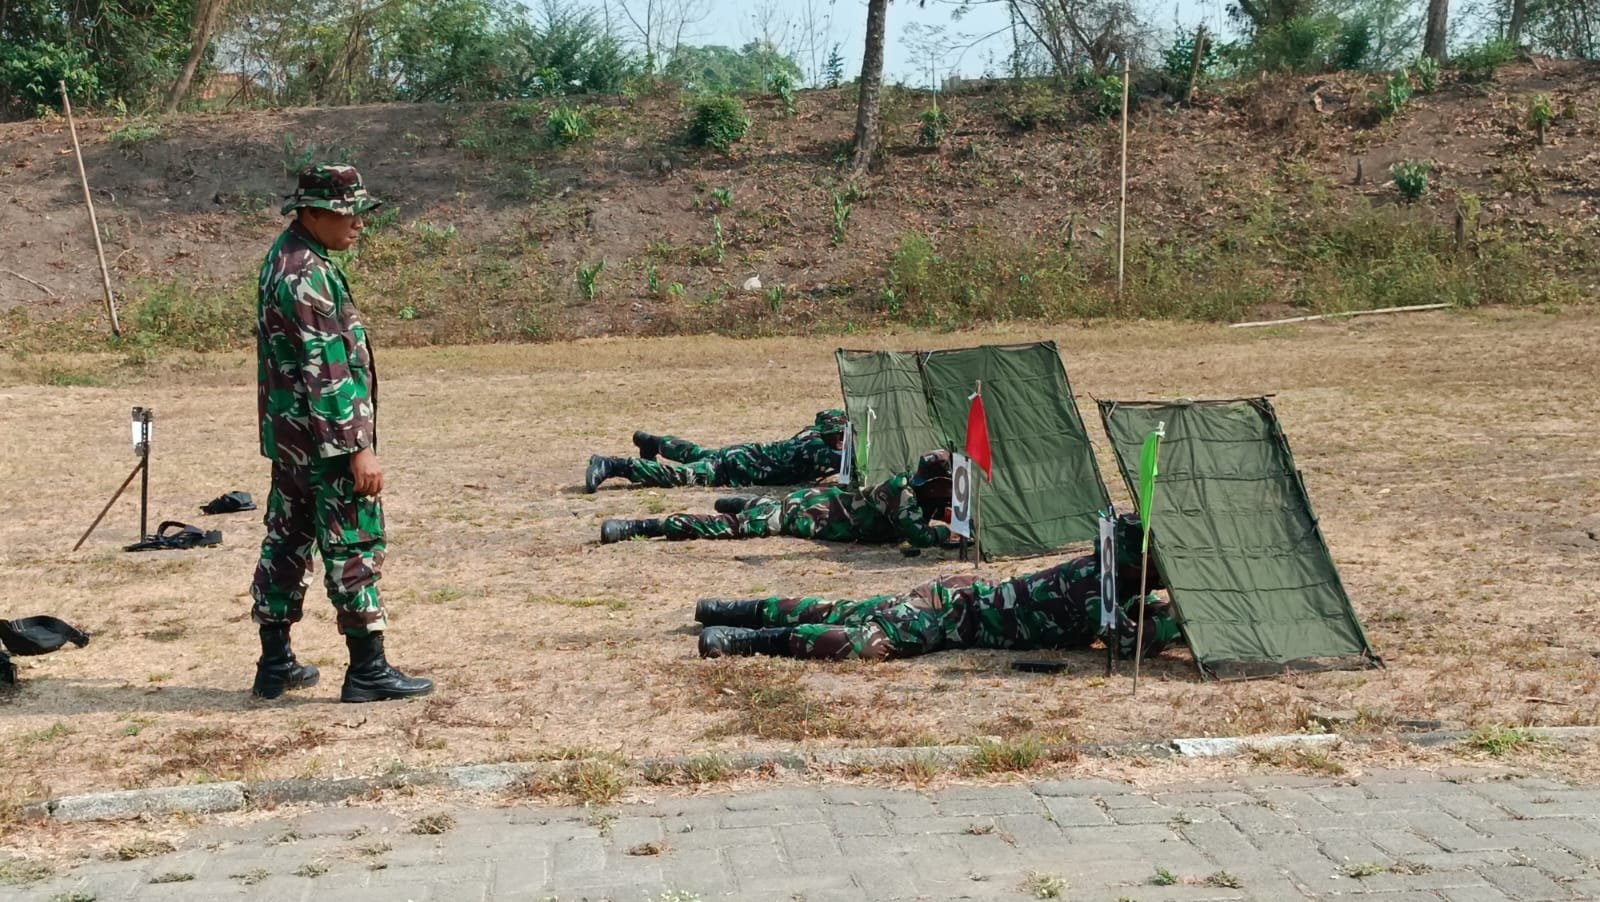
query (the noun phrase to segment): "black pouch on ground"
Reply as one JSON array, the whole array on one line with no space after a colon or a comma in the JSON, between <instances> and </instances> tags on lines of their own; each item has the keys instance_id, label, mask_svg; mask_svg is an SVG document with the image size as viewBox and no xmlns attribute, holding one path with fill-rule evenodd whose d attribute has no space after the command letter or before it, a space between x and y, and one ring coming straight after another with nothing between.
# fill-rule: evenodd
<instances>
[{"instance_id":1,"label":"black pouch on ground","mask_svg":"<svg viewBox=\"0 0 1600 902\"><path fill-rule=\"evenodd\" d=\"M212 515L256 510L256 506L251 495L247 492L241 491L230 491L201 506L200 510L205 514Z\"/></svg>"},{"instance_id":2,"label":"black pouch on ground","mask_svg":"<svg viewBox=\"0 0 1600 902\"><path fill-rule=\"evenodd\" d=\"M172 549L186 549L219 545L222 540L222 533L218 530L205 530L199 527L177 521L164 521L159 526L155 535L147 537L139 542L128 546L124 549L131 552Z\"/></svg>"},{"instance_id":3,"label":"black pouch on ground","mask_svg":"<svg viewBox=\"0 0 1600 902\"><path fill-rule=\"evenodd\" d=\"M86 633L55 617L42 615L14 620L0 620L0 644L13 655L24 656L42 655L53 651L70 642L79 647L85 646L90 638Z\"/></svg>"}]
</instances>

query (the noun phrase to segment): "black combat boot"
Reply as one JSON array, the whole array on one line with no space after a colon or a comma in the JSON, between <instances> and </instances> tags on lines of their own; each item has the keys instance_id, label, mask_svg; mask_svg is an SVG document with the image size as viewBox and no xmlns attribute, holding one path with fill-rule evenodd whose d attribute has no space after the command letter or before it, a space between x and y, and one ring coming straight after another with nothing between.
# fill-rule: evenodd
<instances>
[{"instance_id":1,"label":"black combat boot","mask_svg":"<svg viewBox=\"0 0 1600 902\"><path fill-rule=\"evenodd\" d=\"M662 437L643 431L634 431L632 441L638 451L638 457L647 460L655 460L660 452L660 445Z\"/></svg>"},{"instance_id":2,"label":"black combat boot","mask_svg":"<svg viewBox=\"0 0 1600 902\"><path fill-rule=\"evenodd\" d=\"M652 537L660 537L664 534L661 519L608 519L603 522L601 530L601 544L608 544L620 542L637 536Z\"/></svg>"},{"instance_id":3,"label":"black combat boot","mask_svg":"<svg viewBox=\"0 0 1600 902\"><path fill-rule=\"evenodd\" d=\"M760 496L752 494L742 494L720 497L715 500L713 505L716 512L722 514L738 514L755 501L759 500Z\"/></svg>"},{"instance_id":4,"label":"black combat boot","mask_svg":"<svg viewBox=\"0 0 1600 902\"><path fill-rule=\"evenodd\" d=\"M723 626L709 626L702 631L699 638L699 653L702 657L711 658L726 656L748 656L758 654L782 656L789 656L789 641L792 630L786 627L780 628L751 629Z\"/></svg>"},{"instance_id":5,"label":"black combat boot","mask_svg":"<svg viewBox=\"0 0 1600 902\"><path fill-rule=\"evenodd\" d=\"M763 627L762 599L730 600L703 598L697 601L694 615L696 622L709 626L754 627Z\"/></svg>"},{"instance_id":6,"label":"black combat boot","mask_svg":"<svg viewBox=\"0 0 1600 902\"><path fill-rule=\"evenodd\" d=\"M262 624L259 628L262 654L258 662L252 695L264 699L274 699L281 696L288 690L307 688L318 684L320 673L316 667L302 664L296 660L290 646L290 624Z\"/></svg>"},{"instance_id":7,"label":"black combat boot","mask_svg":"<svg viewBox=\"0 0 1600 902\"><path fill-rule=\"evenodd\" d=\"M350 660L341 695L341 702L366 702L409 698L428 695L434 690L434 683L427 678L409 677L389 664L385 658L383 632L379 631L362 636L347 635L346 639Z\"/></svg>"},{"instance_id":8,"label":"black combat boot","mask_svg":"<svg viewBox=\"0 0 1600 902\"><path fill-rule=\"evenodd\" d=\"M629 458L592 455L585 474L585 493L594 493L602 481L613 477L623 475L628 463Z\"/></svg>"}]
</instances>

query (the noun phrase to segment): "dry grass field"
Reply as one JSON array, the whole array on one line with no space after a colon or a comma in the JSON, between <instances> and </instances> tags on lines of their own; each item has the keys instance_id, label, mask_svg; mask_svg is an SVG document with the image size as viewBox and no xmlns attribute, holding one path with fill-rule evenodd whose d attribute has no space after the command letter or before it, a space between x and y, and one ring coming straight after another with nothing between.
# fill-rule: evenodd
<instances>
[{"instance_id":1,"label":"dry grass field","mask_svg":"<svg viewBox=\"0 0 1600 902\"><path fill-rule=\"evenodd\" d=\"M1600 316L1582 312L1430 314L1263 330L1153 324L741 341L704 338L382 351L381 437L392 551L381 588L392 615L391 660L440 681L440 693L424 701L356 707L336 704L345 653L316 578L295 648L325 671L323 685L272 704L247 698L257 646L245 594L261 531L259 513L200 518L196 506L232 488L266 497L268 468L256 451L253 359L237 352L126 370L112 357L0 357L0 617L55 613L92 632L90 646L20 661L23 685L0 697L0 794L11 801L80 791L222 779L370 774L450 763L805 747L922 745L998 739L1052 743L1301 731L1314 709L1352 709L1372 733L1415 719L1462 726L1599 724L1600 451L1593 438ZM833 348L957 346L1038 337L1057 340L1107 473L1115 473L1090 398L1235 397L1271 391L1354 605L1387 669L1205 684L1182 651L1150 662L1136 699L1125 676L1104 680L1099 651L1065 653L1070 672L1049 677L1012 672L1009 652L956 652L870 666L761 659L701 661L690 611L695 597L811 592L846 597L900 589L961 565L948 555L905 559L892 548L819 545L795 540L597 545L601 519L711 508L711 491L581 490L582 467L591 452L625 453L636 427L716 441L786 436L840 397ZM70 546L132 465L125 420L135 403L156 409L151 522L175 517L225 531L221 548L130 556L118 548L135 537L136 504L126 496L80 553ZM985 565L999 576L1048 563L1038 558Z\"/></svg>"}]
</instances>

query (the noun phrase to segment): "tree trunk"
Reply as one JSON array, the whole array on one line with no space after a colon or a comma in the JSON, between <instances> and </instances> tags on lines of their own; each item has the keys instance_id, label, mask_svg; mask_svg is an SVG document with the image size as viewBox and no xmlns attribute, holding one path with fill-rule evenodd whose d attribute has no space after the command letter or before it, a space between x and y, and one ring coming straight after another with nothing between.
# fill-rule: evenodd
<instances>
[{"instance_id":1,"label":"tree trunk","mask_svg":"<svg viewBox=\"0 0 1600 902\"><path fill-rule=\"evenodd\" d=\"M1446 61L1447 18L1448 8L1448 0L1428 0L1427 16L1422 54L1442 64Z\"/></svg>"},{"instance_id":2,"label":"tree trunk","mask_svg":"<svg viewBox=\"0 0 1600 902\"><path fill-rule=\"evenodd\" d=\"M1520 46L1522 32L1524 25L1526 13L1526 0L1513 0L1507 37L1512 44Z\"/></svg>"},{"instance_id":3,"label":"tree trunk","mask_svg":"<svg viewBox=\"0 0 1600 902\"><path fill-rule=\"evenodd\" d=\"M191 49L177 79L170 90L163 107L163 113L173 113L187 94L198 66L204 56L226 0L196 0L191 31Z\"/></svg>"},{"instance_id":4,"label":"tree trunk","mask_svg":"<svg viewBox=\"0 0 1600 902\"><path fill-rule=\"evenodd\" d=\"M881 148L881 133L880 112L888 0L868 0L868 12L865 49L859 88L858 112L854 138L853 169L862 173L875 163Z\"/></svg>"}]
</instances>

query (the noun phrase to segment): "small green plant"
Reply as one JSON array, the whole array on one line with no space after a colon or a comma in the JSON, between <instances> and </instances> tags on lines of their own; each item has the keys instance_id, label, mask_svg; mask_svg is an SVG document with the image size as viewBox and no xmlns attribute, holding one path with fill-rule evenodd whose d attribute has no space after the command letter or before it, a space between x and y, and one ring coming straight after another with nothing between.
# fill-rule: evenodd
<instances>
[{"instance_id":1,"label":"small green plant","mask_svg":"<svg viewBox=\"0 0 1600 902\"><path fill-rule=\"evenodd\" d=\"M459 233L454 224L447 224L442 227L419 220L413 224L413 229L421 240L424 247L431 253L437 253L442 251L458 237Z\"/></svg>"},{"instance_id":2,"label":"small green plant","mask_svg":"<svg viewBox=\"0 0 1600 902\"><path fill-rule=\"evenodd\" d=\"M598 293L598 280L605 266L605 259L603 258L592 265L579 265L576 276L577 284L580 292L586 301L594 301Z\"/></svg>"},{"instance_id":3,"label":"small green plant","mask_svg":"<svg viewBox=\"0 0 1600 902\"><path fill-rule=\"evenodd\" d=\"M726 236L719 216L715 215L712 218L712 242L708 249L710 259L717 264L721 264L725 260L726 252Z\"/></svg>"},{"instance_id":4,"label":"small green plant","mask_svg":"<svg viewBox=\"0 0 1600 902\"><path fill-rule=\"evenodd\" d=\"M1206 885L1216 887L1237 889L1242 887L1242 880L1226 871L1216 871L1205 878Z\"/></svg>"},{"instance_id":5,"label":"small green plant","mask_svg":"<svg viewBox=\"0 0 1600 902\"><path fill-rule=\"evenodd\" d=\"M713 751L694 756L685 761L683 767L684 776L691 782L698 784L715 782L726 778L733 770L732 765L726 757Z\"/></svg>"},{"instance_id":6,"label":"small green plant","mask_svg":"<svg viewBox=\"0 0 1600 902\"><path fill-rule=\"evenodd\" d=\"M823 86L829 89L836 89L841 86L844 76L844 59L841 53L841 46L836 43L833 47L824 65Z\"/></svg>"},{"instance_id":7,"label":"small green plant","mask_svg":"<svg viewBox=\"0 0 1600 902\"><path fill-rule=\"evenodd\" d=\"M1344 871L1347 877L1360 879L1385 873L1389 870L1382 864L1363 862L1361 863L1352 863L1345 866Z\"/></svg>"},{"instance_id":8,"label":"small green plant","mask_svg":"<svg viewBox=\"0 0 1600 902\"><path fill-rule=\"evenodd\" d=\"M71 891L51 896L49 902L97 902L97 896L93 892L81 891Z\"/></svg>"},{"instance_id":9,"label":"small green plant","mask_svg":"<svg viewBox=\"0 0 1600 902\"><path fill-rule=\"evenodd\" d=\"M647 262L645 268L645 275L648 294L651 296L659 296L662 288L657 268L653 262Z\"/></svg>"},{"instance_id":10,"label":"small green plant","mask_svg":"<svg viewBox=\"0 0 1600 902\"><path fill-rule=\"evenodd\" d=\"M163 884L184 882L188 882L194 880L194 874L187 872L167 872L151 877L148 882L151 884Z\"/></svg>"},{"instance_id":11,"label":"small green plant","mask_svg":"<svg viewBox=\"0 0 1600 902\"><path fill-rule=\"evenodd\" d=\"M793 82L788 73L778 72L771 76L769 83L773 92L779 99L784 109L786 116L793 117L796 112L796 101Z\"/></svg>"},{"instance_id":12,"label":"small green plant","mask_svg":"<svg viewBox=\"0 0 1600 902\"><path fill-rule=\"evenodd\" d=\"M1537 144L1544 146L1546 130L1555 117L1550 98L1546 95L1536 95L1530 102L1526 116L1526 121L1529 127L1535 130Z\"/></svg>"},{"instance_id":13,"label":"small green plant","mask_svg":"<svg viewBox=\"0 0 1600 902\"><path fill-rule=\"evenodd\" d=\"M766 299L769 309L774 313L780 313L782 309L784 300L784 291L782 285L776 285L766 291Z\"/></svg>"},{"instance_id":14,"label":"small green plant","mask_svg":"<svg viewBox=\"0 0 1600 902\"><path fill-rule=\"evenodd\" d=\"M1398 114L1412 96L1412 89L1409 73L1404 67L1387 79L1383 93L1372 96L1382 119L1388 119Z\"/></svg>"},{"instance_id":15,"label":"small green plant","mask_svg":"<svg viewBox=\"0 0 1600 902\"><path fill-rule=\"evenodd\" d=\"M159 123L148 120L134 120L107 135L109 141L126 149L160 138L163 132Z\"/></svg>"},{"instance_id":16,"label":"small green plant","mask_svg":"<svg viewBox=\"0 0 1600 902\"><path fill-rule=\"evenodd\" d=\"M1155 870L1155 874L1151 879L1151 883L1158 886L1169 886L1174 885L1178 882L1178 878L1173 872L1166 868L1158 866Z\"/></svg>"},{"instance_id":17,"label":"small green plant","mask_svg":"<svg viewBox=\"0 0 1600 902\"><path fill-rule=\"evenodd\" d=\"M936 99L933 106L919 114L918 145L925 147L937 147L941 145L946 135L951 122L949 114L939 109Z\"/></svg>"},{"instance_id":18,"label":"small green plant","mask_svg":"<svg viewBox=\"0 0 1600 902\"><path fill-rule=\"evenodd\" d=\"M711 199L718 209L726 210L732 208L733 204L733 194L731 189L727 187L722 187L711 190Z\"/></svg>"},{"instance_id":19,"label":"small green plant","mask_svg":"<svg viewBox=\"0 0 1600 902\"><path fill-rule=\"evenodd\" d=\"M1441 69L1437 61L1430 57L1422 57L1413 62L1411 68L1416 78L1418 92L1428 94L1435 92L1439 87L1441 78Z\"/></svg>"},{"instance_id":20,"label":"small green plant","mask_svg":"<svg viewBox=\"0 0 1600 902\"><path fill-rule=\"evenodd\" d=\"M257 884L271 876L271 872L264 868L259 868L245 872L231 875L233 879L239 880L241 884L248 886Z\"/></svg>"},{"instance_id":21,"label":"small green plant","mask_svg":"<svg viewBox=\"0 0 1600 902\"><path fill-rule=\"evenodd\" d=\"M71 735L75 732L73 728L62 722L56 722L49 727L22 734L20 739L23 744L43 744L53 742Z\"/></svg>"},{"instance_id":22,"label":"small green plant","mask_svg":"<svg viewBox=\"0 0 1600 902\"><path fill-rule=\"evenodd\" d=\"M312 879L322 876L329 871L329 866L321 861L313 861L304 864L293 872L294 876L302 877Z\"/></svg>"},{"instance_id":23,"label":"small green plant","mask_svg":"<svg viewBox=\"0 0 1600 902\"><path fill-rule=\"evenodd\" d=\"M404 321L410 321L415 320L418 316L418 312L415 306L411 304L406 304L397 311L398 318Z\"/></svg>"},{"instance_id":24,"label":"small green plant","mask_svg":"<svg viewBox=\"0 0 1600 902\"><path fill-rule=\"evenodd\" d=\"M1426 193L1428 185L1428 177L1431 171L1431 164L1421 161L1406 160L1396 163L1391 169L1391 177L1397 189L1409 203L1420 198Z\"/></svg>"},{"instance_id":25,"label":"small green plant","mask_svg":"<svg viewBox=\"0 0 1600 902\"><path fill-rule=\"evenodd\" d=\"M667 285L665 293L669 298L680 299L686 294L686 287L680 282L675 281Z\"/></svg>"},{"instance_id":26,"label":"small green plant","mask_svg":"<svg viewBox=\"0 0 1600 902\"><path fill-rule=\"evenodd\" d=\"M689 132L689 140L693 145L713 148L725 154L744 137L749 128L751 121L741 101L731 95L719 94L701 100L696 106Z\"/></svg>"},{"instance_id":27,"label":"small green plant","mask_svg":"<svg viewBox=\"0 0 1600 902\"><path fill-rule=\"evenodd\" d=\"M1038 899L1051 899L1063 897L1068 885L1066 880L1058 876L1035 873L1029 874L1023 885L1024 891Z\"/></svg>"},{"instance_id":28,"label":"small green plant","mask_svg":"<svg viewBox=\"0 0 1600 902\"><path fill-rule=\"evenodd\" d=\"M847 191L843 193L834 191L831 195L832 205L831 215L832 219L831 242L833 246L838 246L843 243L853 208L854 191Z\"/></svg>"},{"instance_id":29,"label":"small green plant","mask_svg":"<svg viewBox=\"0 0 1600 902\"><path fill-rule=\"evenodd\" d=\"M1494 757L1500 757L1535 741L1534 736L1528 731L1516 728L1497 725L1488 725L1477 729L1465 742L1469 747L1485 752Z\"/></svg>"},{"instance_id":30,"label":"small green plant","mask_svg":"<svg viewBox=\"0 0 1600 902\"><path fill-rule=\"evenodd\" d=\"M592 133L592 128L587 118L578 110L561 102L549 114L546 121L546 134L553 143L564 145L570 145L586 138Z\"/></svg>"}]
</instances>

